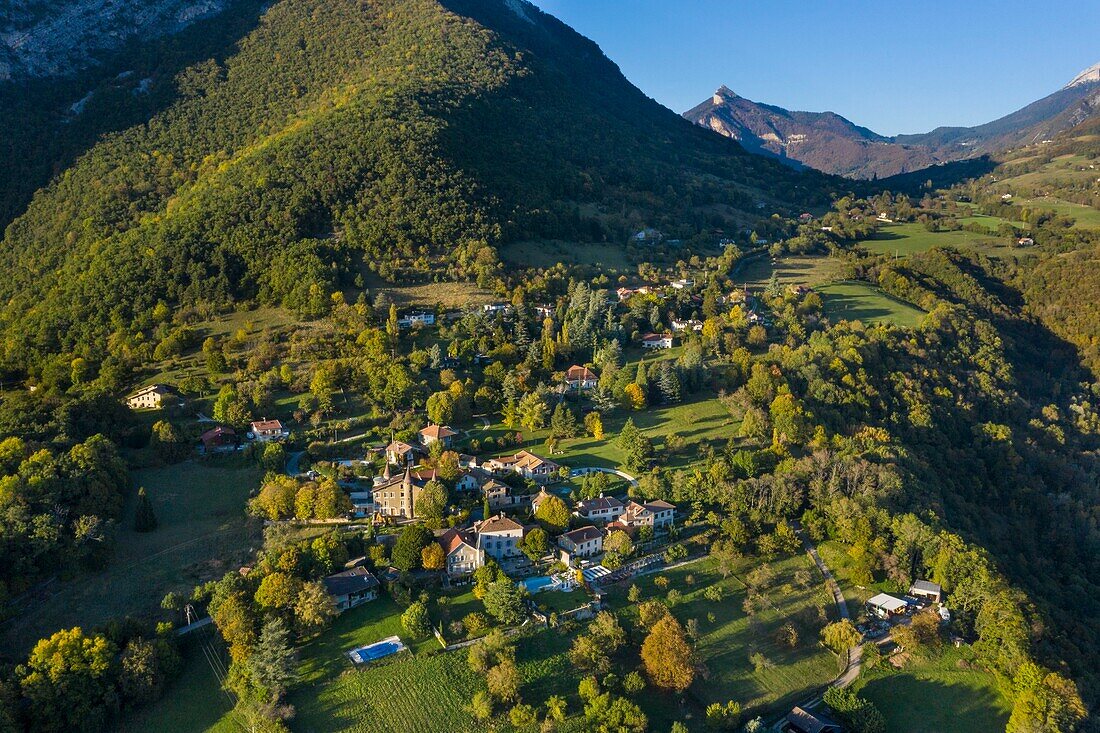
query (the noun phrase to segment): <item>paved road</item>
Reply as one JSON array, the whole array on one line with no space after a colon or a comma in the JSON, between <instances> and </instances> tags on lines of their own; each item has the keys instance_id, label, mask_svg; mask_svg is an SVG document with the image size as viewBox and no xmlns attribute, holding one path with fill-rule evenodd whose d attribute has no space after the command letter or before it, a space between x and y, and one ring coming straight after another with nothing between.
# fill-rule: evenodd
<instances>
[{"instance_id":1,"label":"paved road","mask_svg":"<svg viewBox=\"0 0 1100 733\"><path fill-rule=\"evenodd\" d=\"M286 474L291 476L295 476L299 475L300 471L299 467L301 458L305 455L305 451L297 451L289 454L285 470Z\"/></svg>"}]
</instances>

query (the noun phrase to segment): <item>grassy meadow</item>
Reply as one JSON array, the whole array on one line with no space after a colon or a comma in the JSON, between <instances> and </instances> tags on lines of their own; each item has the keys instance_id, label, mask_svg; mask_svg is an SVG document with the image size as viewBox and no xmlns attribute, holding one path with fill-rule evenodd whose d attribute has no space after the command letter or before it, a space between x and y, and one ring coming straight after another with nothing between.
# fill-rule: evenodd
<instances>
[{"instance_id":1,"label":"grassy meadow","mask_svg":"<svg viewBox=\"0 0 1100 733\"><path fill-rule=\"evenodd\" d=\"M869 325L878 322L885 322L905 327L912 327L918 325L925 314L918 308L888 295L880 289L866 283L852 281L833 283L815 288L823 298L825 314L833 321L846 320L852 321L857 320Z\"/></svg>"},{"instance_id":2,"label":"grassy meadow","mask_svg":"<svg viewBox=\"0 0 1100 733\"><path fill-rule=\"evenodd\" d=\"M169 591L189 593L194 586L246 563L260 541L258 526L247 519L242 507L253 489L259 485L261 470L236 456L204 462L191 461L171 466L133 471L132 484L146 488L160 526L154 532L138 533L133 530L136 489L128 498L117 529L115 551L107 568L100 573L83 574L73 580L59 580L49 589L52 594L0 628L0 642L5 650L21 657L35 641L60 629L79 625L88 628L120 616L159 612L161 598Z\"/></svg>"},{"instance_id":3,"label":"grassy meadow","mask_svg":"<svg viewBox=\"0 0 1100 733\"><path fill-rule=\"evenodd\" d=\"M887 730L897 733L981 733L1004 730L1011 711L1011 704L999 688L993 675L974 666L972 653L968 648L944 650L934 659L912 658L898 671L885 661L876 669L864 675L856 682L855 689L863 696L875 703L886 719Z\"/></svg>"}]
</instances>

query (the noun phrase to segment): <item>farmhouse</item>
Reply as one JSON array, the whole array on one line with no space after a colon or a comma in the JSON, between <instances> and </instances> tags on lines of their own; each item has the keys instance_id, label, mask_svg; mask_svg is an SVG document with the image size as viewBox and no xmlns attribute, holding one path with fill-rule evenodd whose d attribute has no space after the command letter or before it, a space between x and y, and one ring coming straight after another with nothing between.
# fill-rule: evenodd
<instances>
[{"instance_id":1,"label":"farmhouse","mask_svg":"<svg viewBox=\"0 0 1100 733\"><path fill-rule=\"evenodd\" d=\"M636 291L625 287L621 287L616 290L616 294L620 302L627 300L634 295Z\"/></svg>"},{"instance_id":2,"label":"farmhouse","mask_svg":"<svg viewBox=\"0 0 1100 733\"><path fill-rule=\"evenodd\" d=\"M526 528L502 513L474 524L478 550L499 562L523 555L518 545L526 533Z\"/></svg>"},{"instance_id":3,"label":"farmhouse","mask_svg":"<svg viewBox=\"0 0 1100 733\"><path fill-rule=\"evenodd\" d=\"M886 619L903 614L908 606L906 601L884 593L880 593L867 601L866 605L869 611L880 618Z\"/></svg>"},{"instance_id":4,"label":"farmhouse","mask_svg":"<svg viewBox=\"0 0 1100 733\"><path fill-rule=\"evenodd\" d=\"M166 385L160 384L154 384L145 387L126 398L126 404L131 409L159 409L162 405L164 400L173 395L173 390Z\"/></svg>"},{"instance_id":5,"label":"farmhouse","mask_svg":"<svg viewBox=\"0 0 1100 733\"><path fill-rule=\"evenodd\" d=\"M693 279L685 278L672 281L671 286L675 289L689 289L693 287L695 283Z\"/></svg>"},{"instance_id":6,"label":"farmhouse","mask_svg":"<svg viewBox=\"0 0 1100 733\"><path fill-rule=\"evenodd\" d=\"M472 531L450 528L436 538L445 553L446 561L445 569L448 577L452 579L467 577L484 564L484 552L477 547L477 537Z\"/></svg>"},{"instance_id":7,"label":"farmhouse","mask_svg":"<svg viewBox=\"0 0 1100 733\"><path fill-rule=\"evenodd\" d=\"M259 421L253 421L250 425L250 436L255 440L259 442L270 442L282 440L289 435L289 431L285 429L280 420L272 420L262 419Z\"/></svg>"},{"instance_id":8,"label":"farmhouse","mask_svg":"<svg viewBox=\"0 0 1100 733\"><path fill-rule=\"evenodd\" d=\"M649 526L655 529L674 525L675 506L662 500L657 500L643 504L632 501L628 503L618 520L626 526L634 527Z\"/></svg>"},{"instance_id":9,"label":"farmhouse","mask_svg":"<svg viewBox=\"0 0 1100 733\"><path fill-rule=\"evenodd\" d=\"M550 304L540 304L535 306L535 310L536 314L543 318L550 318L554 316L554 307Z\"/></svg>"},{"instance_id":10,"label":"farmhouse","mask_svg":"<svg viewBox=\"0 0 1100 733\"><path fill-rule=\"evenodd\" d=\"M642 348L647 349L670 349L673 345L673 336L669 334L654 334L650 333L642 337L641 344Z\"/></svg>"},{"instance_id":11,"label":"farmhouse","mask_svg":"<svg viewBox=\"0 0 1100 733\"><path fill-rule=\"evenodd\" d=\"M603 531L593 526L586 526L565 533L558 537L557 543L561 553L561 558L564 563L570 564L577 559L591 557L602 552L603 542Z\"/></svg>"},{"instance_id":12,"label":"farmhouse","mask_svg":"<svg viewBox=\"0 0 1100 733\"><path fill-rule=\"evenodd\" d=\"M554 462L524 450L513 455L492 459L486 462L485 467L489 470L497 473L512 472L540 483L547 483L557 479L560 466Z\"/></svg>"},{"instance_id":13,"label":"farmhouse","mask_svg":"<svg viewBox=\"0 0 1100 733\"><path fill-rule=\"evenodd\" d=\"M364 567L360 566L325 577L323 583L329 595L333 598L338 611L342 612L375 599L378 595L379 581Z\"/></svg>"},{"instance_id":14,"label":"farmhouse","mask_svg":"<svg viewBox=\"0 0 1100 733\"><path fill-rule=\"evenodd\" d=\"M921 580L916 580L911 584L908 595L918 598L927 600L934 603L940 603L942 600L942 587L938 584L929 581Z\"/></svg>"},{"instance_id":15,"label":"farmhouse","mask_svg":"<svg viewBox=\"0 0 1100 733\"><path fill-rule=\"evenodd\" d=\"M597 385L598 377L594 371L585 366L573 365L566 371L565 382L568 388L573 391L582 391L594 389Z\"/></svg>"},{"instance_id":16,"label":"farmhouse","mask_svg":"<svg viewBox=\"0 0 1100 733\"><path fill-rule=\"evenodd\" d=\"M624 504L614 497L601 495L599 497L578 502L574 513L579 517L592 522L607 523L617 520L625 510Z\"/></svg>"},{"instance_id":17,"label":"farmhouse","mask_svg":"<svg viewBox=\"0 0 1100 733\"><path fill-rule=\"evenodd\" d=\"M231 427L223 426L218 426L203 433L200 438L204 448L207 453L223 450L232 449L236 444L236 433Z\"/></svg>"},{"instance_id":18,"label":"farmhouse","mask_svg":"<svg viewBox=\"0 0 1100 733\"><path fill-rule=\"evenodd\" d=\"M1025 246L1034 246L1034 239L1030 237L1020 237L1017 241L1017 245L1022 247Z\"/></svg>"},{"instance_id":19,"label":"farmhouse","mask_svg":"<svg viewBox=\"0 0 1100 733\"><path fill-rule=\"evenodd\" d=\"M428 447L434 443L439 442L446 448L451 447L453 440L459 433L448 426L430 425L420 430L418 434L420 442L424 447Z\"/></svg>"}]
</instances>

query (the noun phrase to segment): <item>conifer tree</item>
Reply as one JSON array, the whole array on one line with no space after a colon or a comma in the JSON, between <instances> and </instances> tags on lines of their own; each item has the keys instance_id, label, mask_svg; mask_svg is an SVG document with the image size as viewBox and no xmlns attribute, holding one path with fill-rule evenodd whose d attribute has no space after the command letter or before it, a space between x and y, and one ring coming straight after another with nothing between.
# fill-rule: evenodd
<instances>
[{"instance_id":1,"label":"conifer tree","mask_svg":"<svg viewBox=\"0 0 1100 733\"><path fill-rule=\"evenodd\" d=\"M138 492L137 505L135 513L134 525L135 531L144 533L151 531L157 528L158 522L151 502L147 495L146 491L143 486Z\"/></svg>"}]
</instances>

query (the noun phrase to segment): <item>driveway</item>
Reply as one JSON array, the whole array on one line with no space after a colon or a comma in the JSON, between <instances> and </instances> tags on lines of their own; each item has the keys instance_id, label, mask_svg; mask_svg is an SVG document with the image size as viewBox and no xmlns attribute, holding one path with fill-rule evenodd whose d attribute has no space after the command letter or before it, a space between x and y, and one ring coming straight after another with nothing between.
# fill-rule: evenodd
<instances>
[{"instance_id":1,"label":"driveway","mask_svg":"<svg viewBox=\"0 0 1100 733\"><path fill-rule=\"evenodd\" d=\"M638 480L634 477L621 470L599 467L582 467L571 470L571 477L579 477L589 473L597 472L611 474L619 477L625 480L633 487L637 488L639 485Z\"/></svg>"}]
</instances>

